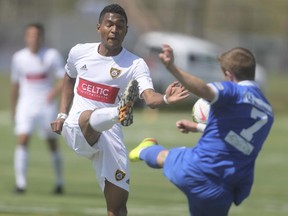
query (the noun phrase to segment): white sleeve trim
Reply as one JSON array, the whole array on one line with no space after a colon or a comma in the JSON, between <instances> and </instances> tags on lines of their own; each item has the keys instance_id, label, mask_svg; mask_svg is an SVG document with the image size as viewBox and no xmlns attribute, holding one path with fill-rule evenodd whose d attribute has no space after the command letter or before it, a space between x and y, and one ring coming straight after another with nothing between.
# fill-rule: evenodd
<instances>
[{"instance_id":1,"label":"white sleeve trim","mask_svg":"<svg viewBox=\"0 0 288 216\"><path fill-rule=\"evenodd\" d=\"M213 100L209 102L211 103L209 104L212 104L216 102L218 100L219 96L219 92L217 88L211 83L207 84L209 85L209 88L210 86L215 94L215 96Z\"/></svg>"}]
</instances>

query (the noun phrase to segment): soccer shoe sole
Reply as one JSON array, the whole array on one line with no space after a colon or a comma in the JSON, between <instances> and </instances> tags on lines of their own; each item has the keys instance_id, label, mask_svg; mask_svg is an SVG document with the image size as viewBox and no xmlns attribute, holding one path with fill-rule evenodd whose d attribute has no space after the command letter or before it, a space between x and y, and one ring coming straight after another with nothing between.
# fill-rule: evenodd
<instances>
[{"instance_id":1,"label":"soccer shoe sole","mask_svg":"<svg viewBox=\"0 0 288 216\"><path fill-rule=\"evenodd\" d=\"M158 143L156 139L152 138L147 138L143 140L142 141L137 147L136 147L130 151L129 156L129 160L133 162L141 161L140 160L140 154L142 150L146 148L151 146L158 145Z\"/></svg>"},{"instance_id":2,"label":"soccer shoe sole","mask_svg":"<svg viewBox=\"0 0 288 216\"><path fill-rule=\"evenodd\" d=\"M133 107L135 102L139 96L138 82L135 80L131 80L128 84L119 102L118 107L118 113L119 111L118 118L120 123L124 126L128 126L132 124L133 122Z\"/></svg>"}]
</instances>

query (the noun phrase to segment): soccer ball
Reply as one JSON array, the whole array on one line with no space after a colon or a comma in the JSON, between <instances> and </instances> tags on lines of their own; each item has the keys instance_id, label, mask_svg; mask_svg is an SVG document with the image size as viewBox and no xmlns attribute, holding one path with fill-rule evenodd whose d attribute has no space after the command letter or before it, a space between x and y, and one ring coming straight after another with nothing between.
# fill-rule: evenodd
<instances>
[{"instance_id":1,"label":"soccer ball","mask_svg":"<svg viewBox=\"0 0 288 216\"><path fill-rule=\"evenodd\" d=\"M210 109L210 105L209 102L201 98L197 100L192 109L192 117L193 121L197 123L201 123L206 124L208 119Z\"/></svg>"}]
</instances>

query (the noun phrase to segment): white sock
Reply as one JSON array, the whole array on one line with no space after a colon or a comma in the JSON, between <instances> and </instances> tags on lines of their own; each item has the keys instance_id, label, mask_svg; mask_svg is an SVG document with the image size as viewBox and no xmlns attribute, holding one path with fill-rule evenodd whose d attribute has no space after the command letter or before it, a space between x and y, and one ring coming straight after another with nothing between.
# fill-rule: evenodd
<instances>
[{"instance_id":1,"label":"white sock","mask_svg":"<svg viewBox=\"0 0 288 216\"><path fill-rule=\"evenodd\" d=\"M97 131L100 132L111 129L116 122L117 124L118 118L118 108L116 107L111 107L107 108L102 108L94 110L90 117L89 122L92 128Z\"/></svg>"},{"instance_id":2,"label":"white sock","mask_svg":"<svg viewBox=\"0 0 288 216\"><path fill-rule=\"evenodd\" d=\"M15 150L14 157L14 169L16 180L16 185L17 187L22 189L26 188L26 174L28 163L28 155L27 148L21 145L18 145Z\"/></svg>"},{"instance_id":3,"label":"white sock","mask_svg":"<svg viewBox=\"0 0 288 216\"><path fill-rule=\"evenodd\" d=\"M51 153L53 166L55 173L55 185L60 186L64 185L63 184L62 166L62 159L61 154L59 150L58 150L56 151L55 151Z\"/></svg>"}]
</instances>

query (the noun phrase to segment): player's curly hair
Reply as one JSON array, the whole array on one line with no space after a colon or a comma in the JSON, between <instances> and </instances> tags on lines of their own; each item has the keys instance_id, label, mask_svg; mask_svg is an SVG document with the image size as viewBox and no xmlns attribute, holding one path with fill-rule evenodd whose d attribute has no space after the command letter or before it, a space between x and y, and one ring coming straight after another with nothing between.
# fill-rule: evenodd
<instances>
[{"instance_id":1,"label":"player's curly hair","mask_svg":"<svg viewBox=\"0 0 288 216\"><path fill-rule=\"evenodd\" d=\"M121 15L125 20L127 25L128 21L128 19L125 11L120 5L116 4L110 4L103 8L103 9L100 14L99 19L99 23L101 23L105 14L108 13L115 13Z\"/></svg>"},{"instance_id":2,"label":"player's curly hair","mask_svg":"<svg viewBox=\"0 0 288 216\"><path fill-rule=\"evenodd\" d=\"M240 81L243 80L255 80L255 74L256 62L253 54L248 49L240 47L236 47L220 55L218 59L222 70L225 74L225 71L229 71L234 73L236 78Z\"/></svg>"}]
</instances>

